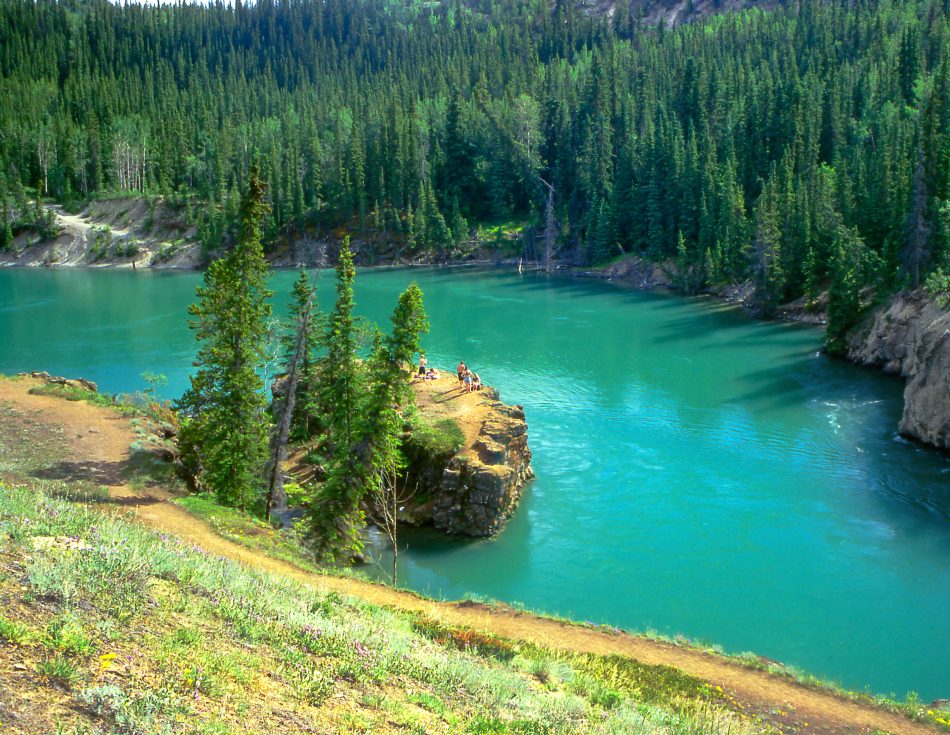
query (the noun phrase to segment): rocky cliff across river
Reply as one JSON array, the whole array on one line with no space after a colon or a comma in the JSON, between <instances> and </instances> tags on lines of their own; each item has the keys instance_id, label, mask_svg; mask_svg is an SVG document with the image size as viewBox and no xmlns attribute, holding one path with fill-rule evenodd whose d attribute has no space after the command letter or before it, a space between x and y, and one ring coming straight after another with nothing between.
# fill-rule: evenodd
<instances>
[{"instance_id":1,"label":"rocky cliff across river","mask_svg":"<svg viewBox=\"0 0 950 735\"><path fill-rule=\"evenodd\" d=\"M879 367L885 371L905 377L904 410L899 429L902 434L926 444L950 451L950 310L941 307L921 291L899 293L890 303L875 310L848 337L847 358L859 364Z\"/></svg>"}]
</instances>

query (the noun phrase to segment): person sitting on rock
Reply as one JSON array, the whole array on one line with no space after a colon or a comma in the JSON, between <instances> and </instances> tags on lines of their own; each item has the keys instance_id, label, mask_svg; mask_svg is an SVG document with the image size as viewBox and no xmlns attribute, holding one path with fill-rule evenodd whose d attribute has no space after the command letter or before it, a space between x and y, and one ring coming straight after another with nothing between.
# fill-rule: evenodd
<instances>
[{"instance_id":1,"label":"person sitting on rock","mask_svg":"<svg viewBox=\"0 0 950 735\"><path fill-rule=\"evenodd\" d=\"M424 380L436 380L440 378L438 371L434 368L430 368L426 374Z\"/></svg>"},{"instance_id":2,"label":"person sitting on rock","mask_svg":"<svg viewBox=\"0 0 950 735\"><path fill-rule=\"evenodd\" d=\"M479 391L482 387L481 383L480 378L477 372L472 372L472 390Z\"/></svg>"}]
</instances>

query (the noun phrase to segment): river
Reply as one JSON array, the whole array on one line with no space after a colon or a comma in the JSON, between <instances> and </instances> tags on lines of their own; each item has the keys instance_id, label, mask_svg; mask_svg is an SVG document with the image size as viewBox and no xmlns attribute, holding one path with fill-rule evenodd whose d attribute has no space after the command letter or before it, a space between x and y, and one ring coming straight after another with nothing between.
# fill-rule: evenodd
<instances>
[{"instance_id":1,"label":"river","mask_svg":"<svg viewBox=\"0 0 950 735\"><path fill-rule=\"evenodd\" d=\"M753 651L855 689L902 695L913 690L926 700L950 695L950 460L898 437L902 382L822 356L818 329L760 322L715 303L625 290L603 283L496 272L378 270L358 274L357 310L383 324L408 280L420 282L433 328L425 341L430 364L451 367L462 358L510 402L525 405L537 479L526 490L519 510L500 537L489 540L449 540L427 531L403 532L409 547L401 556L401 582L427 594L456 598L468 593L583 620L719 644L729 652ZM185 321L200 275L82 270L2 270L0 274L0 373L34 370L90 378L112 393L140 389L144 371L167 374L166 396L177 396L185 387L195 344ZM286 302L294 274L284 271L274 276L275 304ZM331 273L320 277L320 302L328 309L334 296Z\"/></svg>"}]
</instances>

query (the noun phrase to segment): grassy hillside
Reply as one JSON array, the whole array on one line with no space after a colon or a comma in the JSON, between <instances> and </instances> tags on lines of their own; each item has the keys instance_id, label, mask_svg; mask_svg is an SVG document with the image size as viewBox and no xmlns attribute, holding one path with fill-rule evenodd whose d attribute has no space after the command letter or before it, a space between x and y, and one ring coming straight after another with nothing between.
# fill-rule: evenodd
<instances>
[{"instance_id":1,"label":"grassy hillside","mask_svg":"<svg viewBox=\"0 0 950 735\"><path fill-rule=\"evenodd\" d=\"M29 487L2 487L0 491L0 668L8 673L0 700L2 732L43 733L281 733L288 732L419 733L762 733L763 725L729 709L729 702L716 689L671 668L646 666L625 658L567 654L441 625L416 614L396 612L330 593L321 593L279 576L254 572L86 505L50 498Z\"/></svg>"},{"instance_id":2,"label":"grassy hillside","mask_svg":"<svg viewBox=\"0 0 950 735\"><path fill-rule=\"evenodd\" d=\"M136 408L114 405L109 397L47 386L34 379L0 379L0 733L580 733L769 733L835 735L876 732L930 735L950 724L945 710L913 700L901 704L794 683L787 668L769 665L749 654L740 662L686 645L674 645L587 624L567 624L498 605L440 602L316 569L294 539L247 515L218 507L202 496L180 496L156 455L166 450Z\"/></svg>"}]
</instances>

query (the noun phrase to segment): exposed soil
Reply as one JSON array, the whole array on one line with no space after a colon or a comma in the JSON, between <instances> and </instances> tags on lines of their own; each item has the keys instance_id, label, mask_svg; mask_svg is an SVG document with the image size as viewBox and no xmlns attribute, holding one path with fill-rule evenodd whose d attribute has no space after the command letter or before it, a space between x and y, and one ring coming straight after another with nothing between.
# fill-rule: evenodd
<instances>
[{"instance_id":1,"label":"exposed soil","mask_svg":"<svg viewBox=\"0 0 950 735\"><path fill-rule=\"evenodd\" d=\"M193 269L199 265L199 247L193 242L196 230L182 221L179 213L157 201L150 210L148 201L142 198L93 201L78 213L67 212L61 205L44 205L55 217L60 232L54 239L41 241L33 230L22 233L16 238L14 252L0 253L0 265L24 266L95 267L130 268L141 267Z\"/></svg>"},{"instance_id":2,"label":"exposed soil","mask_svg":"<svg viewBox=\"0 0 950 735\"><path fill-rule=\"evenodd\" d=\"M474 452L473 446L491 410L490 401L496 397L496 393L486 386L483 390L467 393L459 383L455 372L438 370L440 377L435 380L421 380L417 379L413 381L417 407L430 419L448 418L453 420L462 431L465 437L463 455Z\"/></svg>"},{"instance_id":3,"label":"exposed soil","mask_svg":"<svg viewBox=\"0 0 950 735\"><path fill-rule=\"evenodd\" d=\"M750 669L711 654L627 634L567 624L500 607L464 602L435 602L383 586L353 580L309 573L287 562L272 559L217 536L209 526L169 501L169 491L156 487L140 492L125 483L130 444L136 438L129 421L109 409L47 396L28 394L36 382L28 379L0 381L0 406L28 425L31 433L53 435L63 442L58 472L65 479L90 480L106 485L115 504L130 509L144 524L176 535L209 551L251 566L290 576L305 584L358 597L377 604L425 614L448 625L468 627L504 637L572 651L626 655L648 664L669 665L720 687L746 711L756 712L788 732L839 734L882 731L912 735L932 735L938 730L873 706L842 699L827 692L811 689L776 675ZM481 400L477 396L456 395L454 374L432 383L431 400L446 399L466 433Z\"/></svg>"}]
</instances>

